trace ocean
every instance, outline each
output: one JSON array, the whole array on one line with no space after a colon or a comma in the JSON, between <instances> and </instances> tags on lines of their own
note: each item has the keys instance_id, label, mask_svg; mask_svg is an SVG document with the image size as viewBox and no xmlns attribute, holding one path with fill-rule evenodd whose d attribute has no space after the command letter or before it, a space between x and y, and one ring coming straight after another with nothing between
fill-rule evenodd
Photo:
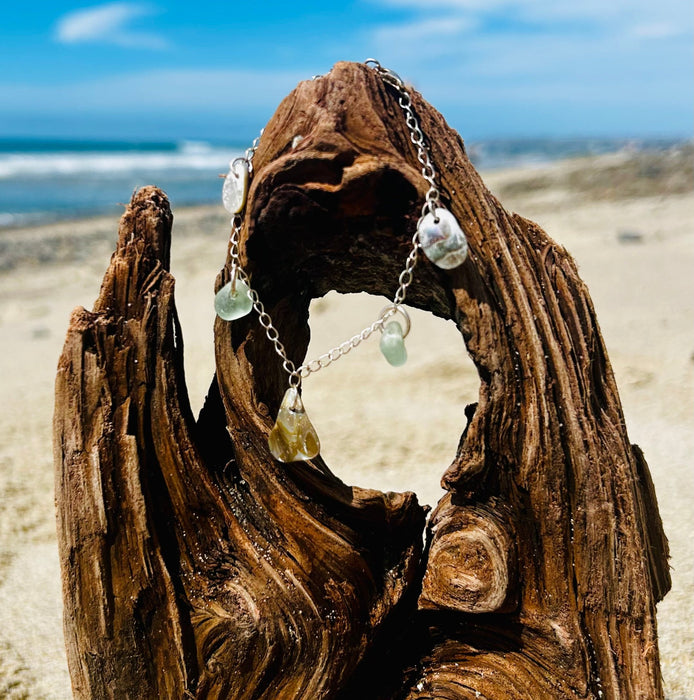
<instances>
[{"instance_id":1,"label":"ocean","mask_svg":"<svg viewBox=\"0 0 694 700\"><path fill-rule=\"evenodd\" d=\"M67 219L75 219L104 214L119 214L136 188L154 183L166 191L174 207L220 201L222 182L218 175L227 172L230 160L242 154L245 145L216 144L194 141L166 142L139 142L0 139L0 228L25 226Z\"/></svg>"},{"instance_id":2,"label":"ocean","mask_svg":"<svg viewBox=\"0 0 694 700\"><path fill-rule=\"evenodd\" d=\"M0 229L21 227L67 219L77 219L97 215L118 215L136 188L148 184L156 184L166 192L174 208L188 205L221 203L222 182L218 175L227 171L230 160L242 154L248 144L226 144L197 141L136 142L35 139L0 139ZM681 143L675 140L593 139L497 139L467 143L468 153L476 166L481 170L542 163L564 158L607 153L626 149L668 148Z\"/></svg>"}]
</instances>

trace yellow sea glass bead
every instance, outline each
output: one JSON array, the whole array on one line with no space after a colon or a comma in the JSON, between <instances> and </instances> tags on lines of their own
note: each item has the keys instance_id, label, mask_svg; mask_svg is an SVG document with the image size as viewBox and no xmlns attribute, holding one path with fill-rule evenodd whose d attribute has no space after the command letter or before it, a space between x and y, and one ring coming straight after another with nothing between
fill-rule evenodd
<instances>
[{"instance_id":1,"label":"yellow sea glass bead","mask_svg":"<svg viewBox=\"0 0 694 700\"><path fill-rule=\"evenodd\" d=\"M320 444L318 436L305 411L298 389L291 386L285 393L275 423L268 440L269 447L272 454L278 461L283 462L305 461L316 457L320 450Z\"/></svg>"}]
</instances>

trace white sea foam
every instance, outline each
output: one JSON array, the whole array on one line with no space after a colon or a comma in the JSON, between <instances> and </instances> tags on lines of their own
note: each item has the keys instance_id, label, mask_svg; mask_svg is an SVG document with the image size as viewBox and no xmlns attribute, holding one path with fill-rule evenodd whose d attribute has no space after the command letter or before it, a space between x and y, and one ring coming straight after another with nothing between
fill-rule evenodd
<instances>
[{"instance_id":1,"label":"white sea foam","mask_svg":"<svg viewBox=\"0 0 694 700\"><path fill-rule=\"evenodd\" d=\"M158 172L169 172L177 170L200 171L208 170L226 172L230 160L241 154L238 150L214 147L202 142L183 142L176 151L107 151L11 153L0 153L0 180L19 178L46 178L52 175L65 176L82 176L92 174L102 177L114 176L119 177L129 173Z\"/></svg>"},{"instance_id":2,"label":"white sea foam","mask_svg":"<svg viewBox=\"0 0 694 700\"><path fill-rule=\"evenodd\" d=\"M56 218L49 213L45 212L15 213L0 211L0 229L37 225Z\"/></svg>"},{"instance_id":3,"label":"white sea foam","mask_svg":"<svg viewBox=\"0 0 694 700\"><path fill-rule=\"evenodd\" d=\"M217 149L209 143L204 141L186 140L178 142L178 148L181 152L191 154L208 154L221 149Z\"/></svg>"}]
</instances>

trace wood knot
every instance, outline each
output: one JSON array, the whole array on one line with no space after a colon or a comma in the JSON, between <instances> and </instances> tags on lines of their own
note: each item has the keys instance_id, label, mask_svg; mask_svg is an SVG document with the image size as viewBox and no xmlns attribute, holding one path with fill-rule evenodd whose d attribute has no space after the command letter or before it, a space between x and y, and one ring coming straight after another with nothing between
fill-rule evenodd
<instances>
[{"instance_id":1,"label":"wood knot","mask_svg":"<svg viewBox=\"0 0 694 700\"><path fill-rule=\"evenodd\" d=\"M482 504L459 506L452 505L449 499L445 499L434 514L430 528L432 537L427 566L419 602L420 609L450 609L468 613L486 613L507 611L512 608L515 598L515 583L512 576L515 571L515 547L509 522L504 515L504 509L499 509L498 504L493 508Z\"/></svg>"}]
</instances>

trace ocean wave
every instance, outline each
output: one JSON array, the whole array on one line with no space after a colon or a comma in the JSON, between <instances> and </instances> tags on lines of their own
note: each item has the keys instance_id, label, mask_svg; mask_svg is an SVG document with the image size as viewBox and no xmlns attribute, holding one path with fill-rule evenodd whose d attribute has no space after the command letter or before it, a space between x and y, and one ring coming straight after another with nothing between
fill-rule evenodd
<instances>
[{"instance_id":1,"label":"ocean wave","mask_svg":"<svg viewBox=\"0 0 694 700\"><path fill-rule=\"evenodd\" d=\"M219 150L209 142L197 140L183 140L177 143L177 149L184 153L199 155L200 154L210 154L217 150Z\"/></svg>"},{"instance_id":2,"label":"ocean wave","mask_svg":"<svg viewBox=\"0 0 694 700\"><path fill-rule=\"evenodd\" d=\"M36 141L0 138L0 229L28 226L53 221L99 215L117 216L136 188L153 183L165 191L173 207L200 204L220 204L222 183L216 174L226 173L230 161L241 155L244 147L196 140L150 142L84 141ZM634 149L670 147L668 143L645 140L606 139L546 140L506 139L467 143L468 152L477 168L491 168L552 161L558 158Z\"/></svg>"},{"instance_id":3,"label":"ocean wave","mask_svg":"<svg viewBox=\"0 0 694 700\"><path fill-rule=\"evenodd\" d=\"M111 152L97 151L36 152L26 153L17 152L0 154L0 180L23 178L47 178L53 175L75 177L97 175L101 177L121 177L128 174L151 173L178 171L213 171L226 172L230 161L242 153L239 149L215 147L205 142L181 142L176 151L115 151Z\"/></svg>"},{"instance_id":4,"label":"ocean wave","mask_svg":"<svg viewBox=\"0 0 694 700\"><path fill-rule=\"evenodd\" d=\"M40 212L18 213L6 212L0 211L0 230L10 228L17 228L38 225L60 219L61 217L52 212ZM61 218L71 218L65 215Z\"/></svg>"}]
</instances>

